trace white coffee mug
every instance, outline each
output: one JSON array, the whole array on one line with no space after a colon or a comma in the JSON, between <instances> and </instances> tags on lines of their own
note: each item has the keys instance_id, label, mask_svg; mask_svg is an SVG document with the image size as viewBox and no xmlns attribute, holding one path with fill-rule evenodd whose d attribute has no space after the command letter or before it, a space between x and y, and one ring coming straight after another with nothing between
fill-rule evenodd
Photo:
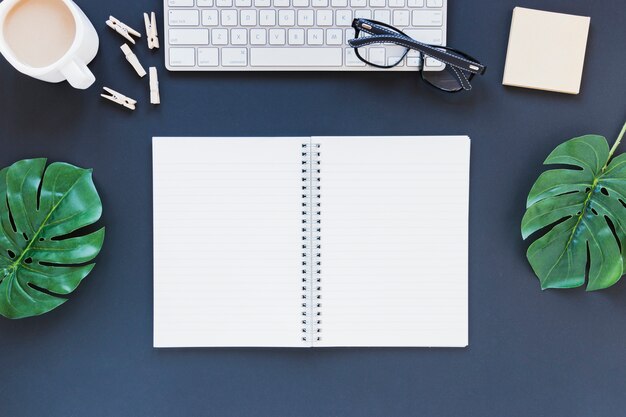
<instances>
[{"instance_id":1,"label":"white coffee mug","mask_svg":"<svg viewBox=\"0 0 626 417\"><path fill-rule=\"evenodd\" d=\"M18 71L40 80L56 83L66 80L76 89L86 89L95 82L95 77L86 65L97 55L99 39L95 28L80 8L71 0L5 0L0 3L0 52ZM47 51L54 51L53 55Z\"/></svg>"}]
</instances>

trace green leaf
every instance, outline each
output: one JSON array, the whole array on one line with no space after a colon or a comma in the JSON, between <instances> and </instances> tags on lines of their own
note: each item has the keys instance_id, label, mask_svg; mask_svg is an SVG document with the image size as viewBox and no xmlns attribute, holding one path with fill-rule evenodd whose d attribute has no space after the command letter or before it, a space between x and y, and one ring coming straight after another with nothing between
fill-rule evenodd
<instances>
[{"instance_id":1,"label":"green leaf","mask_svg":"<svg viewBox=\"0 0 626 417\"><path fill-rule=\"evenodd\" d=\"M527 257L543 288L569 288L583 286L588 275L587 291L605 289L616 283L624 273L626 258L626 155L621 155L608 162L623 135L623 131L611 152L604 136L588 135L572 139L560 145L549 155L544 164L564 164L572 167L550 170L542 173L533 186L527 200L527 209L522 221L521 230L524 239L545 228L550 229L530 245L527 252Z\"/></svg>"},{"instance_id":2,"label":"green leaf","mask_svg":"<svg viewBox=\"0 0 626 417\"><path fill-rule=\"evenodd\" d=\"M11 319L34 316L48 312L64 303L67 299L59 296L71 293L90 272L95 264L91 263L102 247L104 236L104 228L88 234L77 233L81 228L93 224L100 218L102 210L101 201L93 183L91 170L82 169L65 163L52 163L46 170L46 159L30 159L20 161L0 171L0 267L2 271L0 278L0 314Z\"/></svg>"}]
</instances>

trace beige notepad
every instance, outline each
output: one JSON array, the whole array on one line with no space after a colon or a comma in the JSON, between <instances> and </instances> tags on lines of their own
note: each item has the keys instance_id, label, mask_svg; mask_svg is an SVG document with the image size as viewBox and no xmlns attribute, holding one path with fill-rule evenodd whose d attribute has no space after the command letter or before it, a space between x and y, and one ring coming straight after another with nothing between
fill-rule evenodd
<instances>
[{"instance_id":1,"label":"beige notepad","mask_svg":"<svg viewBox=\"0 0 626 417\"><path fill-rule=\"evenodd\" d=\"M513 12L503 83L505 85L573 94L579 94L590 22L590 17L577 16L516 7Z\"/></svg>"}]
</instances>

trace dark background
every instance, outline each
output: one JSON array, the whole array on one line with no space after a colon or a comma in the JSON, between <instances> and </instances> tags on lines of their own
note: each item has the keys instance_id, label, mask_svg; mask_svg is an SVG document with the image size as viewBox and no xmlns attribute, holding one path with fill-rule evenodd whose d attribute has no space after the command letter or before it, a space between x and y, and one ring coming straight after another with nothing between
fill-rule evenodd
<instances>
[{"instance_id":1,"label":"dark background","mask_svg":"<svg viewBox=\"0 0 626 417\"><path fill-rule=\"evenodd\" d=\"M626 416L626 280L603 292L585 293L584 289L542 292L526 260L519 229L527 192L542 169L542 161L557 144L584 133L599 133L613 142L626 118L626 25L626 4L621 0L493 0L483 1L449 0L449 44L480 58L489 68L470 94L445 95L425 86L414 73L166 73L161 50L152 55L142 38L134 49L145 66L157 65L160 71L162 106L150 106L147 79L140 81L118 49L124 40L103 24L110 13L143 32L142 11L156 10L161 28L163 9L160 1L78 0L98 29L102 49L91 66L98 80L87 92L37 81L17 73L3 59L0 65L0 164L4 167L19 159L42 156L94 169L95 181L105 205L101 223L107 227L106 241L95 269L65 305L42 317L13 321L0 318L0 417L62 416L462 416L466 417L539 416ZM472 141L470 264L470 346L466 349L206 349L158 350L152 349L152 257L151 136L414 135L424 134L470 134ZM591 16L591 29L581 94L576 96L501 87L511 14L514 5ZM98 97L104 84L139 100L138 109L132 113Z\"/></svg>"}]
</instances>

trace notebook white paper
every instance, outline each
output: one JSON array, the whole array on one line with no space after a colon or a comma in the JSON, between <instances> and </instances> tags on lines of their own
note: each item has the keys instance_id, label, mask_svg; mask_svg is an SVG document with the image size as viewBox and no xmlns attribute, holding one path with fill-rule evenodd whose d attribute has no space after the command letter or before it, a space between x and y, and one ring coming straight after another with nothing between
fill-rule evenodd
<instances>
[{"instance_id":1,"label":"notebook white paper","mask_svg":"<svg viewBox=\"0 0 626 417\"><path fill-rule=\"evenodd\" d=\"M444 137L180 138L153 138L154 221L154 347L227 347L436 346L465 347L468 343L468 217L470 140L465 136Z\"/></svg>"}]
</instances>

